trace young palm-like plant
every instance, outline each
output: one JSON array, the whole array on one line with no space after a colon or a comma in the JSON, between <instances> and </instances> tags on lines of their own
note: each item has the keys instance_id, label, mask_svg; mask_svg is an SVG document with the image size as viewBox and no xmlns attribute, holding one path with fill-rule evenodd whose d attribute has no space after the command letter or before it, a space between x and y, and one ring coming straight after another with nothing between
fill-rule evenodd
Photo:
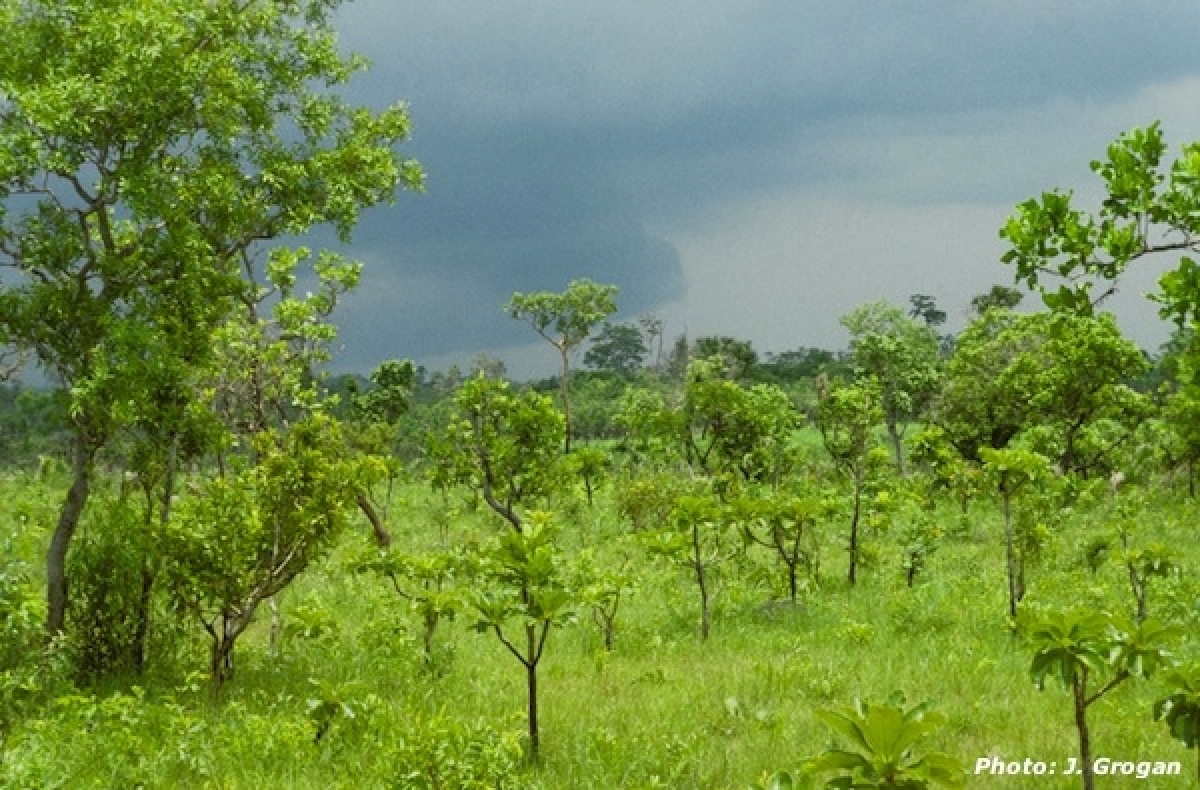
<instances>
[{"instance_id":1,"label":"young palm-like plant","mask_svg":"<svg viewBox=\"0 0 1200 790\"><path fill-rule=\"evenodd\" d=\"M959 759L945 753L919 750L917 744L944 724L944 718L920 705L907 710L889 705L871 705L856 700L855 708L846 711L818 710L815 715L849 742L849 748L832 749L801 764L801 776L835 774L824 786L837 789L902 788L909 790L923 790L936 787L957 788L964 786L965 776Z\"/></svg>"},{"instance_id":2,"label":"young palm-like plant","mask_svg":"<svg viewBox=\"0 0 1200 790\"><path fill-rule=\"evenodd\" d=\"M1156 702L1154 706L1154 719L1164 721L1170 729L1171 735L1197 754L1197 776L1200 781L1200 662L1184 667L1175 669L1165 675L1165 679L1172 693Z\"/></svg>"}]
</instances>

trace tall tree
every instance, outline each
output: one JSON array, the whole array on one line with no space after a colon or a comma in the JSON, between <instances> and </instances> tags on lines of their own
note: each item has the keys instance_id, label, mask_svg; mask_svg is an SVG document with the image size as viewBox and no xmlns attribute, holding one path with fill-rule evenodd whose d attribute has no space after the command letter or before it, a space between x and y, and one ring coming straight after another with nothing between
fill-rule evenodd
<instances>
[{"instance_id":1,"label":"tall tree","mask_svg":"<svg viewBox=\"0 0 1200 790\"><path fill-rule=\"evenodd\" d=\"M909 297L910 304L909 317L923 321L930 328L935 329L945 323L947 319L946 312L937 308L935 297L925 294L914 294Z\"/></svg>"},{"instance_id":2,"label":"tall tree","mask_svg":"<svg viewBox=\"0 0 1200 790\"><path fill-rule=\"evenodd\" d=\"M571 441L570 416L569 359L601 321L616 312L615 297L618 291L617 286L599 284L585 278L572 281L563 293L541 292L527 294L516 292L505 309L514 318L527 321L537 333L557 350L560 356L560 388L566 422L564 441L565 452L569 453Z\"/></svg>"},{"instance_id":3,"label":"tall tree","mask_svg":"<svg viewBox=\"0 0 1200 790\"><path fill-rule=\"evenodd\" d=\"M409 132L403 106L378 112L348 107L335 93L361 65L339 56L331 20L338 0L217 0L200 4L171 0L1 0L0 22L0 265L13 273L0 292L0 337L26 349L72 393L73 478L47 553L48 631L61 631L66 601L65 555L90 493L93 459L146 394L142 384L163 374L160 363L192 365L207 356L211 332L249 292L242 272L252 267L257 243L329 223L347 237L363 208L391 198L397 185L420 186L418 167L397 157L392 147Z\"/></svg>"},{"instance_id":4,"label":"tall tree","mask_svg":"<svg viewBox=\"0 0 1200 790\"><path fill-rule=\"evenodd\" d=\"M592 345L584 356L584 364L589 368L612 371L626 377L633 377L641 367L648 353L647 347L641 331L634 325L605 323L594 339Z\"/></svg>"},{"instance_id":5,"label":"tall tree","mask_svg":"<svg viewBox=\"0 0 1200 790\"><path fill-rule=\"evenodd\" d=\"M972 312L977 316L981 316L991 309L1001 309L1010 310L1018 306L1023 299L1023 295L1019 289L996 284L992 286L988 291L977 295L972 298L970 304Z\"/></svg>"}]
</instances>

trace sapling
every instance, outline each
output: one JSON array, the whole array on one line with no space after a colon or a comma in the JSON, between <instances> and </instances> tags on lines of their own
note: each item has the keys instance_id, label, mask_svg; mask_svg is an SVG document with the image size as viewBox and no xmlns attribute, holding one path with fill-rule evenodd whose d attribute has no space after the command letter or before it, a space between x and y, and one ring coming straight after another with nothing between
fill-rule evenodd
<instances>
[{"instance_id":1,"label":"sapling","mask_svg":"<svg viewBox=\"0 0 1200 790\"><path fill-rule=\"evenodd\" d=\"M1151 619L1136 625L1119 622L1106 613L1076 610L1039 613L1024 612L1021 624L1030 641L1033 654L1031 674L1039 689L1044 689L1047 676L1052 675L1073 694L1075 720L1080 746L1080 769L1085 790L1095 790L1091 740L1087 711L1090 706L1133 677L1148 677L1171 660L1166 646L1179 635L1178 630Z\"/></svg>"},{"instance_id":2,"label":"sapling","mask_svg":"<svg viewBox=\"0 0 1200 790\"><path fill-rule=\"evenodd\" d=\"M1006 566L1008 585L1008 608L1010 618L1017 618L1017 609L1025 594L1025 569L1027 553L1021 550L1014 524L1013 505L1018 494L1027 487L1042 487L1050 485L1051 471L1048 459L1036 453L1018 448L995 450L984 447L980 451L985 479L1001 496L1005 524Z\"/></svg>"},{"instance_id":3,"label":"sapling","mask_svg":"<svg viewBox=\"0 0 1200 790\"><path fill-rule=\"evenodd\" d=\"M375 551L354 561L351 566L357 571L373 571L386 577L399 597L407 601L420 618L422 625L422 641L426 666L433 664L435 635L439 624L445 620L452 620L462 608L464 593L461 587L463 579L471 575L470 558L460 549L454 548L424 553L407 552L392 548Z\"/></svg>"},{"instance_id":4,"label":"sapling","mask_svg":"<svg viewBox=\"0 0 1200 790\"><path fill-rule=\"evenodd\" d=\"M744 548L734 529L732 513L712 493L702 490L698 493L680 496L677 500L666 528L646 535L643 539L649 550L692 572L700 597L701 639L708 640L711 623L711 602L715 592L715 574L725 564L740 554Z\"/></svg>"},{"instance_id":5,"label":"sapling","mask_svg":"<svg viewBox=\"0 0 1200 790\"><path fill-rule=\"evenodd\" d=\"M638 579L631 567L631 557L624 553L618 564L605 567L597 562L595 552L591 549L584 549L576 558L577 587L581 603L589 607L594 621L603 634L605 650L611 652L615 645L616 621L623 601L638 589Z\"/></svg>"},{"instance_id":6,"label":"sapling","mask_svg":"<svg viewBox=\"0 0 1200 790\"><path fill-rule=\"evenodd\" d=\"M556 543L556 534L547 512L532 511L519 529L506 531L482 558L479 577L480 583L470 601L479 618L474 628L481 633L491 631L526 670L528 726L531 759L537 762L540 750L538 707L538 670L552 628L574 619L578 594L571 586L565 561ZM514 637L513 630L524 632L523 645L519 636Z\"/></svg>"},{"instance_id":7,"label":"sapling","mask_svg":"<svg viewBox=\"0 0 1200 790\"><path fill-rule=\"evenodd\" d=\"M852 586L856 583L860 557L859 553L860 524L863 513L863 498L870 474L887 461L886 450L880 457L878 444L874 433L883 416L878 387L869 380L858 384L819 387L818 424L824 444L839 472L850 480L853 488L853 501L848 548L849 558L848 580Z\"/></svg>"},{"instance_id":8,"label":"sapling","mask_svg":"<svg viewBox=\"0 0 1200 790\"><path fill-rule=\"evenodd\" d=\"M592 507L594 498L594 491L599 485L605 474L611 466L611 460L606 452L596 447L583 447L576 450L570 458L570 465L573 471L584 484L588 505Z\"/></svg>"},{"instance_id":9,"label":"sapling","mask_svg":"<svg viewBox=\"0 0 1200 790\"><path fill-rule=\"evenodd\" d=\"M799 577L802 570L814 584L819 563L820 544L816 532L816 523L826 508L823 501L816 498L781 494L774 496L744 496L734 503L734 509L746 540L765 548L784 566L789 600L793 605L797 601L799 589Z\"/></svg>"},{"instance_id":10,"label":"sapling","mask_svg":"<svg viewBox=\"0 0 1200 790\"><path fill-rule=\"evenodd\" d=\"M1149 615L1148 608L1149 587L1152 580L1165 578L1179 570L1178 553L1163 544L1154 543L1138 546L1133 542L1140 520L1145 517L1144 503L1139 497L1117 504L1114 532L1092 542L1087 548L1087 563L1094 573L1112 556L1114 547L1118 547L1116 559L1125 569L1134 603L1135 615L1138 622L1144 622Z\"/></svg>"}]
</instances>

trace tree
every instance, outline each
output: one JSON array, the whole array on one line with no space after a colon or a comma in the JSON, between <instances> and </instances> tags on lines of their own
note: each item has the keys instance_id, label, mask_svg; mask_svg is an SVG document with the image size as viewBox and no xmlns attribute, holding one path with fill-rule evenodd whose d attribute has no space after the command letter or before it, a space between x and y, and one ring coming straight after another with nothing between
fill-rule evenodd
<instances>
[{"instance_id":1,"label":"tree","mask_svg":"<svg viewBox=\"0 0 1200 790\"><path fill-rule=\"evenodd\" d=\"M926 407L937 389L939 381L937 335L929 325L922 325L905 315L901 308L880 301L861 306L842 318L841 323L849 330L856 375L861 378L872 377L878 382L885 425L892 442L897 467L903 474L904 468L903 438L908 426Z\"/></svg>"},{"instance_id":2,"label":"tree","mask_svg":"<svg viewBox=\"0 0 1200 790\"><path fill-rule=\"evenodd\" d=\"M530 390L514 396L507 382L478 375L465 383L455 398L457 413L435 462L444 468L443 477L467 484L482 495L488 506L506 522L504 533L483 559L482 581L471 603L480 615L477 630L491 631L526 669L530 755L536 761L539 749L537 669L552 627L572 617L576 595L569 584L548 512L526 510L527 503L562 487L563 458L558 451L564 435L564 418L547 398ZM517 619L525 635L525 646L519 647L505 630L507 622Z\"/></svg>"},{"instance_id":3,"label":"tree","mask_svg":"<svg viewBox=\"0 0 1200 790\"><path fill-rule=\"evenodd\" d=\"M576 591L571 588L568 570L557 544L548 512L531 512L519 531L506 531L484 559L481 570L482 584L471 601L480 618L475 627L480 632L491 631L526 670L528 727L530 742L530 758L535 762L539 759L540 743L537 670L552 628L570 621L575 615ZM522 647L505 631L512 619L517 621L517 628L524 631L525 643Z\"/></svg>"},{"instance_id":4,"label":"tree","mask_svg":"<svg viewBox=\"0 0 1200 790\"><path fill-rule=\"evenodd\" d=\"M540 336L552 345L560 354L560 388L565 418L564 451L569 453L571 441L570 414L569 358L589 336L597 324L616 312L615 297L619 289L613 285L602 285L585 278L572 281L563 293L541 292L527 294L516 292L504 310L514 318L528 322Z\"/></svg>"},{"instance_id":5,"label":"tree","mask_svg":"<svg viewBox=\"0 0 1200 790\"><path fill-rule=\"evenodd\" d=\"M966 460L979 461L981 448L1002 449L1018 436L1040 426L1037 447L1067 470L1085 472L1112 463L1113 454L1132 434L1132 428L1144 412L1144 399L1123 383L1146 368L1144 358L1135 345L1122 336L1111 315L1085 316L1057 313L1017 314L994 308L972 322L959 337L954 354L946 366L945 382L931 412L931 419ZM1106 419L1128 428L1107 439L1088 436L1089 431Z\"/></svg>"},{"instance_id":6,"label":"tree","mask_svg":"<svg viewBox=\"0 0 1200 790\"><path fill-rule=\"evenodd\" d=\"M922 320L927 327L934 329L944 324L947 318L946 312L937 308L935 297L924 294L912 294L909 299L912 306L908 314L910 318Z\"/></svg>"},{"instance_id":7,"label":"tree","mask_svg":"<svg viewBox=\"0 0 1200 790\"><path fill-rule=\"evenodd\" d=\"M330 223L346 238L363 208L391 198L397 185L420 186L416 164L399 160L392 147L408 134L408 117L399 105L379 113L347 106L334 93L362 64L339 57L331 19L337 0L224 0L198 5L166 0L103 2L96 0L3 0L0 11L0 265L14 273L0 292L0 340L26 350L71 393L72 477L47 554L47 628L52 635L62 629L67 597L66 554L91 490L93 461L122 424L150 396L144 384L205 360L213 331L249 291L242 270L251 267L259 243Z\"/></svg>"},{"instance_id":8,"label":"tree","mask_svg":"<svg viewBox=\"0 0 1200 790\"><path fill-rule=\"evenodd\" d=\"M1017 617L1017 610L1026 593L1026 572L1027 561L1037 541L1029 541L1029 534L1017 535L1017 522L1014 518L1013 505L1015 499L1024 489L1044 489L1049 486L1052 475L1048 461L1045 457L1022 448L1006 448L998 450L984 448L981 452L985 477L1000 494L1002 501L1005 529L1009 616L1013 618ZM1021 526L1029 526L1027 522Z\"/></svg>"},{"instance_id":9,"label":"tree","mask_svg":"<svg viewBox=\"0 0 1200 790\"><path fill-rule=\"evenodd\" d=\"M647 534L644 538L648 550L691 572L695 580L700 598L700 631L702 641L709 638L711 626L711 605L715 592L716 575L722 567L744 550L733 526L733 513L711 491L701 488L693 493L679 496L674 502L669 519L664 529Z\"/></svg>"},{"instance_id":10,"label":"tree","mask_svg":"<svg viewBox=\"0 0 1200 790\"><path fill-rule=\"evenodd\" d=\"M414 387L415 367L410 360L386 360L369 376L373 387L364 393L354 395L352 405L355 445L377 462L373 468L382 475L371 475L364 481L356 495L356 502L372 527L376 541L383 548L390 546L391 536L387 523L393 486L399 472L399 463L394 454L394 447L399 421L409 411ZM388 482L381 506L373 492L372 478L382 476Z\"/></svg>"},{"instance_id":11,"label":"tree","mask_svg":"<svg viewBox=\"0 0 1200 790\"><path fill-rule=\"evenodd\" d=\"M734 380L743 381L749 378L752 371L758 362L758 354L754 350L750 342L726 336L705 336L696 339L690 356L691 360L704 359L717 359L721 361L729 377Z\"/></svg>"},{"instance_id":12,"label":"tree","mask_svg":"<svg viewBox=\"0 0 1200 790\"><path fill-rule=\"evenodd\" d=\"M1161 293L1154 297L1161 305L1161 314L1183 325L1195 316L1200 303L1200 266L1185 253L1197 252L1200 235L1200 142L1183 145L1180 156L1168 167L1164 160L1167 149L1158 121L1144 129L1136 128L1120 135L1108 148L1105 159L1092 161L1091 168L1103 181L1107 193L1098 211L1088 212L1074 207L1072 192L1051 191L1020 203L999 232L1009 246L1001 260L1015 267L1017 280L1039 291L1049 308L1089 315L1116 290L1118 280L1130 265L1143 258L1180 253L1178 265L1160 278ZM1102 292L1092 294L1098 285Z\"/></svg>"},{"instance_id":13,"label":"tree","mask_svg":"<svg viewBox=\"0 0 1200 790\"><path fill-rule=\"evenodd\" d=\"M258 463L238 475L211 479L180 504L178 515L168 523L163 533L167 583L184 609L199 619L212 641L210 669L217 690L232 672L234 644L252 621L259 605L282 590L327 549L344 524L346 511L354 505L356 475L337 426L330 418L317 415L293 426L287 432L267 431L256 435Z\"/></svg>"},{"instance_id":14,"label":"tree","mask_svg":"<svg viewBox=\"0 0 1200 790\"><path fill-rule=\"evenodd\" d=\"M749 481L777 480L781 457L785 454L787 437L800 421L786 394L774 385L756 385L747 389L728 378L728 370L722 357L696 359L688 367L683 403L668 425L674 428L683 447L684 458L701 474L732 472Z\"/></svg>"},{"instance_id":15,"label":"tree","mask_svg":"<svg viewBox=\"0 0 1200 790\"><path fill-rule=\"evenodd\" d=\"M737 500L733 506L747 542L758 544L769 551L784 565L786 573L786 586L790 603L797 604L799 589L799 573L802 568L815 584L819 560L820 547L816 532L816 522L821 515L828 515L828 503L815 498L789 495L757 496L752 493Z\"/></svg>"},{"instance_id":16,"label":"tree","mask_svg":"<svg viewBox=\"0 0 1200 790\"><path fill-rule=\"evenodd\" d=\"M637 327L629 324L615 324L606 321L593 340L592 345L584 356L584 364L592 369L612 371L626 378L632 378L641 367L648 353L642 333Z\"/></svg>"},{"instance_id":17,"label":"tree","mask_svg":"<svg viewBox=\"0 0 1200 790\"><path fill-rule=\"evenodd\" d=\"M996 284L992 286L988 291L977 295L972 298L970 303L971 309L975 316L983 316L987 311L992 309L1011 310L1017 307L1023 299L1024 295L1019 289Z\"/></svg>"},{"instance_id":18,"label":"tree","mask_svg":"<svg viewBox=\"0 0 1200 790\"><path fill-rule=\"evenodd\" d=\"M654 368L656 373L661 371L663 344L665 321L653 315L643 315L639 320L639 324L650 342L650 346L655 351Z\"/></svg>"},{"instance_id":19,"label":"tree","mask_svg":"<svg viewBox=\"0 0 1200 790\"><path fill-rule=\"evenodd\" d=\"M859 560L860 525L863 514L863 498L869 476L877 467L878 457L873 452L877 447L874 432L883 416L879 404L879 391L872 381L864 383L823 388L818 405L818 424L823 442L837 469L850 480L853 488L850 533L848 545L849 559L848 581L852 586L856 583Z\"/></svg>"},{"instance_id":20,"label":"tree","mask_svg":"<svg viewBox=\"0 0 1200 790\"><path fill-rule=\"evenodd\" d=\"M1052 611L1039 615L1030 615L1021 623L1034 653L1030 672L1039 690L1044 690L1047 675L1056 677L1073 695L1075 720L1080 744L1079 765L1085 790L1094 790L1094 774L1090 732L1087 713L1089 707L1129 679L1135 677L1147 677L1167 665L1170 657L1165 645L1178 636L1177 630L1149 620L1135 627L1119 623L1106 614L1077 610L1073 611Z\"/></svg>"}]
</instances>

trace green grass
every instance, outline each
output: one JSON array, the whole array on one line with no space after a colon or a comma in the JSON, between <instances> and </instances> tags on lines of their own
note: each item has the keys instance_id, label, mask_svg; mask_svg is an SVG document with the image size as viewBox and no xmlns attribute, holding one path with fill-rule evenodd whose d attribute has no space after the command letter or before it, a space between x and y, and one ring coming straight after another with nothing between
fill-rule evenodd
<instances>
[{"instance_id":1,"label":"green grass","mask_svg":"<svg viewBox=\"0 0 1200 790\"><path fill-rule=\"evenodd\" d=\"M965 537L949 538L911 589L905 586L892 531L876 540L879 558L853 590L844 582L843 524L825 527L822 583L795 607L773 603L770 587L745 581L752 573L728 573L717 600L712 639L699 641L696 587L683 572L639 559L642 588L623 607L612 655L588 617L552 633L540 674L543 763L524 768L516 786L532 788L745 788L766 772L787 768L835 743L813 712L816 708L849 706L856 697L881 701L900 690L910 702L929 700L950 722L929 745L960 757L969 773L980 756L1064 762L1077 748L1068 692L1052 685L1040 693L1028 678L1029 656L1007 625L1002 530L997 505L976 502ZM345 571L346 560L364 544L369 531L362 525L280 599L285 624L300 605L325 609L338 624L336 632L317 639L294 638L270 655L267 612L237 646L237 674L218 702L207 698L203 634L175 640L171 655L155 657L146 677L115 679L39 710L8 737L0 778L17 787L96 787L345 788L397 786L404 771L420 770L421 755L453 741L451 734L428 735L440 720L499 764L514 756L524 725L524 678L521 668L492 635L472 633L468 615L440 627L434 668L422 665L418 622L382 580ZM1119 759L1183 761L1184 777L1146 782L1126 778L1101 780L1104 787L1190 787L1195 761L1149 714L1160 686L1153 680L1129 683L1091 709L1095 753ZM1082 566L1082 550L1110 505L1101 497L1058 530L1046 560L1031 573L1028 602L1034 605L1088 605L1129 612L1131 597L1115 564L1093 575ZM1182 580L1159 583L1151 592L1151 613L1168 617L1195 634L1200 600L1195 505L1159 495L1146 512L1146 538L1164 541L1187 554ZM0 482L0 524L11 525L14 551L31 562L38 585L37 562L55 516L57 489L21 476ZM441 500L415 484L399 491L391 511L399 544L435 544ZM568 545L607 548L621 529L604 494L592 510L576 502L560 507ZM1080 787L1079 780L1061 777L969 777L968 787L1052 789ZM318 743L308 706L334 688L356 715L338 716ZM452 541L501 528L486 512L454 513L449 532ZM960 518L948 505L939 517L950 527ZM1200 657L1193 636L1179 654Z\"/></svg>"}]
</instances>

